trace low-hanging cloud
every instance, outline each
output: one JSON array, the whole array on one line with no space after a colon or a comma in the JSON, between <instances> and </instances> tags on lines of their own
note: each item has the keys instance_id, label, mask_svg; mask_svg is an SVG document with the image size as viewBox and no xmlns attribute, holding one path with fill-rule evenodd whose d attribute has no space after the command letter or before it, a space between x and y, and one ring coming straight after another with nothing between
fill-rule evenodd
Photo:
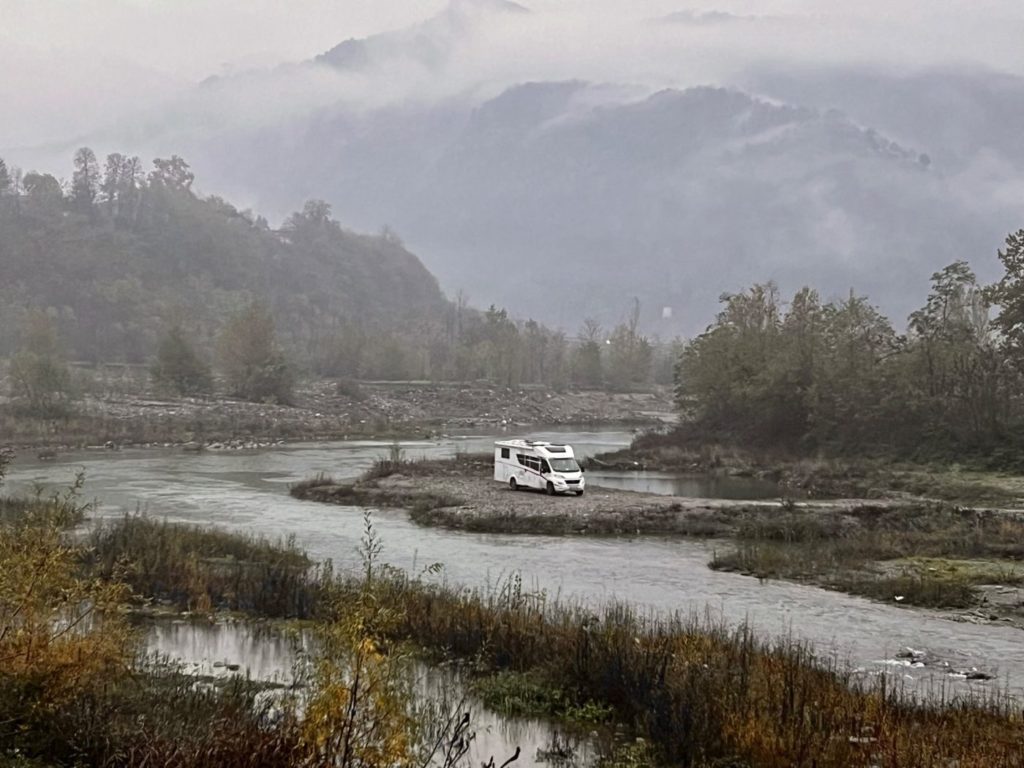
<instances>
[{"instance_id":1,"label":"low-hanging cloud","mask_svg":"<svg viewBox=\"0 0 1024 768\"><path fill-rule=\"evenodd\" d=\"M7 117L0 121L0 148L87 137L104 127L130 138L158 125L170 134L222 129L233 124L259 124L334 105L373 108L390 103L451 97L469 92L488 96L515 82L576 79L660 88L709 83L730 84L742 73L762 64L868 66L900 71L945 66L978 66L1011 72L1024 71L1024 8L1008 0L936 3L919 0L869 0L856 4L824 4L807 0L533 0L529 14L501 13L495 0L378 0L372 4L331 0L303 0L286 4L268 0L223 0L217 3L174 3L158 0L99 0L87 4L52 0L0 0L0 71L14 74L0 79L0 99ZM372 41L381 49L372 66L358 73L302 64L341 41L386 32ZM409 52L411 39L433 36L441 58L425 63ZM210 75L222 80L196 86Z\"/></svg>"}]
</instances>

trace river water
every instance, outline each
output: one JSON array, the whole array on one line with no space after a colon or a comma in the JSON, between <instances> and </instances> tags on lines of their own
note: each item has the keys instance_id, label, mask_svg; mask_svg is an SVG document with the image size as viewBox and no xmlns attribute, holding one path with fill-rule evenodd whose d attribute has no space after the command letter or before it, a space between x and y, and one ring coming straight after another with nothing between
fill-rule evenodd
<instances>
[{"instance_id":1,"label":"river water","mask_svg":"<svg viewBox=\"0 0 1024 768\"><path fill-rule=\"evenodd\" d=\"M728 545L652 537L588 538L473 534L417 527L401 509L375 511L373 521L384 543L384 560L408 570L439 561L449 582L470 585L494 584L511 573L520 573L527 587L546 590L549 595L597 604L618 598L653 610L703 614L732 623L747 621L764 634L795 637L813 643L819 655L830 656L870 675L887 671L916 691L931 695L964 693L1000 687L1024 698L1024 632L1001 625L982 626L950 620L936 613L881 603L787 582L764 581L708 569L713 548ZM390 443L367 440L282 446L257 453L209 452L194 454L157 449L65 454L47 464L19 457L9 470L8 485L15 490L67 481L79 467L86 471L85 494L101 501L96 517L118 516L133 510L175 521L212 525L276 538L291 534L316 558L332 558L340 568L358 566L362 510L295 500L288 495L288 484L322 471L338 478L353 478L390 449ZM754 498L771 495L771 488L693 484L693 479L637 475L633 485L639 489L673 491L686 486L692 495L729 494ZM497 434L477 434L401 443L407 458L489 450ZM529 436L571 442L582 455L621 448L633 437L625 431L539 431ZM917 667L894 657L908 646L959 669L977 668L996 675L997 681L971 684L934 666ZM629 474L612 473L604 481L622 487L630 484ZM600 484L602 472L588 473L588 481Z\"/></svg>"},{"instance_id":2,"label":"river water","mask_svg":"<svg viewBox=\"0 0 1024 768\"><path fill-rule=\"evenodd\" d=\"M244 672L250 679L285 686L291 686L315 643L308 632L286 631L273 624L245 622L166 621L161 619L148 627L148 646L151 653L178 663L186 673L209 678L221 678ZM512 755L518 746L523 751L515 766L543 766L549 764L552 747L572 759L560 761L562 768L592 765L601 750L600 740L584 730L567 732L551 722L534 718L501 716L485 708L480 700L470 693L459 670L449 665L431 666L413 661L405 672L410 675L417 700L447 703L441 711L454 710L471 714L471 732L474 736L464 765L484 765L492 755L498 765Z\"/></svg>"}]
</instances>

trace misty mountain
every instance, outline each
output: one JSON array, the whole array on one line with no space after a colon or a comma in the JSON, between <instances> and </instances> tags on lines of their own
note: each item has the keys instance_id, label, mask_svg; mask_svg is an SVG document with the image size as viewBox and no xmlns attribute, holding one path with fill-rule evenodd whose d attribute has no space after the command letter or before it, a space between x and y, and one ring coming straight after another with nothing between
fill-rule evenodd
<instances>
[{"instance_id":1,"label":"misty mountain","mask_svg":"<svg viewBox=\"0 0 1024 768\"><path fill-rule=\"evenodd\" d=\"M1024 166L1024 78L975 68L946 69L904 74L850 68L786 69L775 67L763 69L748 76L748 87L773 98L842 111L861 124L870 125L902 141L929 148L934 159L951 171L961 171L986 157L1010 164L1005 170L1017 175Z\"/></svg>"},{"instance_id":2,"label":"misty mountain","mask_svg":"<svg viewBox=\"0 0 1024 768\"><path fill-rule=\"evenodd\" d=\"M924 298L906 290L954 259L968 258L983 281L996 274L995 251L1006 233L1018 227L1019 186L1024 175L1024 79L980 71L937 71L904 75L862 69L816 70L780 65L751 70L731 87L654 88L643 84L540 79L503 86L472 78L472 68L493 27L531 16L523 7L500 0L457 0L437 16L410 28L345 42L303 63L206 82L170 112L159 112L88 142L154 154L183 153L197 169L206 187L280 218L310 198L327 199L345 224L369 232L391 227L415 250L450 295L462 289L476 305L496 304L574 332L588 316L608 326L621 321L636 296L641 302L643 327L666 336L700 331L715 313L719 294L772 278L788 290L812 282L829 295L866 294L899 323ZM653 27L745 27L754 21L720 12L682 10Z\"/></svg>"},{"instance_id":3,"label":"misty mountain","mask_svg":"<svg viewBox=\"0 0 1024 768\"><path fill-rule=\"evenodd\" d=\"M496 303L572 330L588 316L607 324L620 320L634 295L642 301L646 326L665 334L695 331L714 313L718 295L757 280L776 279L787 288L810 282L836 294L865 293L899 318L920 302L901 286L918 284L935 270L957 258L988 258L1013 222L1011 213L991 204L968 204L924 143L904 146L834 110L793 106L729 89L665 90L639 99L611 87L575 82L524 84L477 105L456 101L381 110L358 116L344 112L259 134L259 164L236 159L227 175L233 185L258 190L260 208L279 211L308 189L332 201L343 219L365 229L388 224L410 241L449 290L464 289L476 303ZM273 162L275 185L263 186L251 170L264 175Z\"/></svg>"},{"instance_id":4,"label":"misty mountain","mask_svg":"<svg viewBox=\"0 0 1024 768\"><path fill-rule=\"evenodd\" d=\"M505 0L454 0L443 12L409 29L378 34L364 39L350 38L324 53L315 57L314 62L345 71L366 71L378 66L394 67L397 63L412 64L435 71L450 60L459 45L464 43L477 31L481 17L523 14L530 12L524 6Z\"/></svg>"}]
</instances>

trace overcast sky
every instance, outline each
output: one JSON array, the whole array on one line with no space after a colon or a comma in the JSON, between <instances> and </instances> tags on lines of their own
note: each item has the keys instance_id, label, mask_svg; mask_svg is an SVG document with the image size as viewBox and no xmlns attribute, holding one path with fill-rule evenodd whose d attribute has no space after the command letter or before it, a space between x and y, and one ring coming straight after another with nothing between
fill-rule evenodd
<instances>
[{"instance_id":1,"label":"overcast sky","mask_svg":"<svg viewBox=\"0 0 1024 768\"><path fill-rule=\"evenodd\" d=\"M529 22L510 22L508 36L494 29L486 47L463 73L467 78L481 71L506 78L575 77L628 81L725 80L733 70L761 60L790 60L800 64L870 64L918 67L971 63L1024 75L1024 3L1020 0L860 0L856 3L813 0L524 0L534 12ZM0 0L0 148L36 144L86 133L93 126L179 95L207 76L307 59L343 40L412 25L444 9L446 0ZM744 18L732 24L678 24L666 30L647 21L677 11L698 14L721 10Z\"/></svg>"}]
</instances>

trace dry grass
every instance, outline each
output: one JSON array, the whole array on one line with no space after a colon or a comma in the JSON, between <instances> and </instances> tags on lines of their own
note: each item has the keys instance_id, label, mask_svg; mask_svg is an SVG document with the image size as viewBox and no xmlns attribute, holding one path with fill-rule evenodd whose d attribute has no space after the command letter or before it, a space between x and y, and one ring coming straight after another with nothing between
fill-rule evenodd
<instances>
[{"instance_id":1,"label":"dry grass","mask_svg":"<svg viewBox=\"0 0 1024 768\"><path fill-rule=\"evenodd\" d=\"M570 704L608 706L617 722L626 724L650 742L665 764L692 766L756 766L760 768L890 766L983 768L1024 766L1024 725L1018 705L994 695L975 701L950 700L927 706L910 703L897 688L864 689L848 674L792 640L770 641L758 638L745 626L733 630L688 618L648 620L622 605L595 614L581 608L545 604L542 596L523 593L514 582L497 591L458 592L419 584L393 575L377 581L373 592L380 605L400 607L403 622L395 633L416 643L477 661L492 669L526 673L563 693Z\"/></svg>"},{"instance_id":2,"label":"dry grass","mask_svg":"<svg viewBox=\"0 0 1024 768\"><path fill-rule=\"evenodd\" d=\"M87 564L92 574L104 579L118 578L128 584L136 595L171 603L180 610L210 611L215 609L239 611L277 618L310 618L316 614L324 583L332 578L329 568L315 566L296 545L293 538L278 542L210 529L178 525L139 516L128 516L98 529L91 536Z\"/></svg>"},{"instance_id":3,"label":"dry grass","mask_svg":"<svg viewBox=\"0 0 1024 768\"><path fill-rule=\"evenodd\" d=\"M930 607L965 608L979 603L974 587L979 584L1020 582L1013 564L1024 561L1024 518L1002 512L966 509L944 504L924 504L893 509L866 506L840 513L824 514L793 510L783 514L751 516L735 528L736 547L730 551L717 553L710 567L738 571L762 577L811 581L831 588L890 601L898 594L905 603ZM912 559L922 558L964 561L986 559L994 561L993 567L982 569L922 567Z\"/></svg>"}]
</instances>

